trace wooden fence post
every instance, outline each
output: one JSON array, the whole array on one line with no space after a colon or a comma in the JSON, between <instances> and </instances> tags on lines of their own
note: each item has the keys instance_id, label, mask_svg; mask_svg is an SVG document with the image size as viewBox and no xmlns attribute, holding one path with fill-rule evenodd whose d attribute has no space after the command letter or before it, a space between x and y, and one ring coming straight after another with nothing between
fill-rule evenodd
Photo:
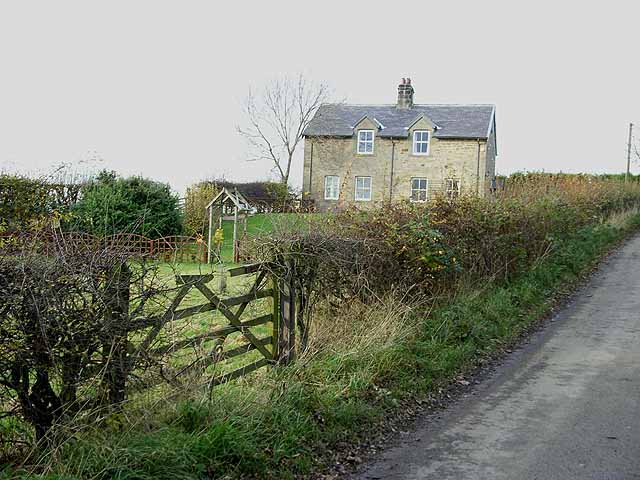
<instances>
[{"instance_id":1,"label":"wooden fence post","mask_svg":"<svg viewBox=\"0 0 640 480\"><path fill-rule=\"evenodd\" d=\"M112 269L108 278L106 289L109 293L109 301L105 315L105 336L103 344L103 355L106 359L106 369L105 382L108 403L114 405L123 402L126 397L126 380L128 373L128 361L127 350L129 323L130 282L131 272L125 262Z\"/></svg>"},{"instance_id":2,"label":"wooden fence post","mask_svg":"<svg viewBox=\"0 0 640 480\"><path fill-rule=\"evenodd\" d=\"M296 351L295 347L296 327L296 293L292 279L289 275L287 277L278 280L278 299L279 313L278 317L279 323L277 331L278 336L277 363L281 365L287 365L295 361Z\"/></svg>"},{"instance_id":3,"label":"wooden fence post","mask_svg":"<svg viewBox=\"0 0 640 480\"><path fill-rule=\"evenodd\" d=\"M279 343L280 319L280 304L279 279L271 273L270 278L271 287L273 292L272 303L272 321L273 325L272 332L272 350L273 360L277 362L279 359Z\"/></svg>"}]
</instances>

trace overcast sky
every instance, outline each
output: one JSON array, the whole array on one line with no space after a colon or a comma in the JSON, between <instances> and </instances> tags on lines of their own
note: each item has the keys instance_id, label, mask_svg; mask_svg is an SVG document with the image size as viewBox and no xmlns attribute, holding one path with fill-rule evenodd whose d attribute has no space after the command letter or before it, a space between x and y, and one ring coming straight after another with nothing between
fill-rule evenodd
<instances>
[{"instance_id":1,"label":"overcast sky","mask_svg":"<svg viewBox=\"0 0 640 480\"><path fill-rule=\"evenodd\" d=\"M640 2L491 2L434 2L405 0L401 2L293 1L227 2L201 1L65 1L0 0L0 170L44 171L61 162L77 162L98 157L104 166L124 174L140 174L168 182L179 192L198 179L223 176L245 181L269 176L270 164L246 162L246 147L234 129L240 120L240 108L250 85L259 87L273 77L301 72L334 88L336 97L355 103L395 103L398 80L412 77L417 103L494 103L497 107L498 154L497 169L501 174L523 169L576 172L624 171L629 121L640 122ZM298 159L291 178L299 184L302 166Z\"/></svg>"}]
</instances>

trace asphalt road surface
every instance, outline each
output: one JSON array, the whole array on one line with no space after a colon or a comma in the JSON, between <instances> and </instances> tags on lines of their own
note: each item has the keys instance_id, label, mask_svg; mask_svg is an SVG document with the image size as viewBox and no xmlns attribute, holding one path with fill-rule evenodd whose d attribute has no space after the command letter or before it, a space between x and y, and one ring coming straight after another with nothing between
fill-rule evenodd
<instances>
[{"instance_id":1,"label":"asphalt road surface","mask_svg":"<svg viewBox=\"0 0 640 480\"><path fill-rule=\"evenodd\" d=\"M596 479L601 480L640 479L640 237L636 237L609 258L584 289L523 347L512 353L498 369L478 385L471 387L466 395L440 415L426 418L413 431L404 435L397 445L386 451L356 479L486 479L547 480Z\"/></svg>"}]
</instances>

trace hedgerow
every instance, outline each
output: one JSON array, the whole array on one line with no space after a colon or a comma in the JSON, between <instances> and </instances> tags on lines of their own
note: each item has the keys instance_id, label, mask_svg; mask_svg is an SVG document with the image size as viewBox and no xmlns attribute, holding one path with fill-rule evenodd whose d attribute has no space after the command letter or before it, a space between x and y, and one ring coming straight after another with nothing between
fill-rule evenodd
<instances>
[{"instance_id":1,"label":"hedgerow","mask_svg":"<svg viewBox=\"0 0 640 480\"><path fill-rule=\"evenodd\" d=\"M412 290L417 295L435 295L453 289L461 280L508 279L528 268L555 249L567 235L574 234L585 226L597 224L616 213L640 207L640 185L636 183L626 185L619 181L577 176L559 177L533 175L518 177L500 197L481 198L468 196L452 199L439 195L427 203L413 203L407 202L388 204L366 211L350 208L330 216L312 219L308 225L276 231L253 240L253 258L274 263L287 270L295 269L294 275L307 295L343 297L384 294L397 289Z\"/></svg>"},{"instance_id":2,"label":"hedgerow","mask_svg":"<svg viewBox=\"0 0 640 480\"><path fill-rule=\"evenodd\" d=\"M241 478L290 478L309 475L338 446L369 433L378 421L409 397L430 394L463 373L482 357L501 348L537 318L550 310L553 296L570 288L613 244L639 227L640 191L638 184L591 177L560 177L533 175L515 179L496 198L436 198L427 204L401 203L364 211L349 209L333 215L297 218L296 224L256 238L251 249L254 259L268 261L276 273L293 276L304 296L301 332L304 340L298 361L289 367L266 370L246 381L225 385L211 397L199 391L172 392L169 398L135 399L114 422L108 419L77 433L54 454L44 456L25 470L49 473L51 478Z\"/></svg>"}]
</instances>

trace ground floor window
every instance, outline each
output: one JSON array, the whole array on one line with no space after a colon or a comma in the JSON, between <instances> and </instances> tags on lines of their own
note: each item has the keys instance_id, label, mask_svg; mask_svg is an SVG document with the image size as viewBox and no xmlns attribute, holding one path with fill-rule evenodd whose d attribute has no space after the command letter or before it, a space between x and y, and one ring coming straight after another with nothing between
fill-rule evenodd
<instances>
[{"instance_id":1,"label":"ground floor window","mask_svg":"<svg viewBox=\"0 0 640 480\"><path fill-rule=\"evenodd\" d=\"M428 180L425 178L411 178L411 200L418 202L426 201L428 197Z\"/></svg>"},{"instance_id":2,"label":"ground floor window","mask_svg":"<svg viewBox=\"0 0 640 480\"><path fill-rule=\"evenodd\" d=\"M450 178L446 180L446 195L450 198L457 197L460 193L460 183L461 185L460 179Z\"/></svg>"},{"instance_id":3,"label":"ground floor window","mask_svg":"<svg viewBox=\"0 0 640 480\"><path fill-rule=\"evenodd\" d=\"M324 200L338 200L339 196L339 176L325 176L324 193Z\"/></svg>"},{"instance_id":4,"label":"ground floor window","mask_svg":"<svg viewBox=\"0 0 640 480\"><path fill-rule=\"evenodd\" d=\"M355 201L371 201L371 177L365 177L355 176Z\"/></svg>"}]
</instances>

